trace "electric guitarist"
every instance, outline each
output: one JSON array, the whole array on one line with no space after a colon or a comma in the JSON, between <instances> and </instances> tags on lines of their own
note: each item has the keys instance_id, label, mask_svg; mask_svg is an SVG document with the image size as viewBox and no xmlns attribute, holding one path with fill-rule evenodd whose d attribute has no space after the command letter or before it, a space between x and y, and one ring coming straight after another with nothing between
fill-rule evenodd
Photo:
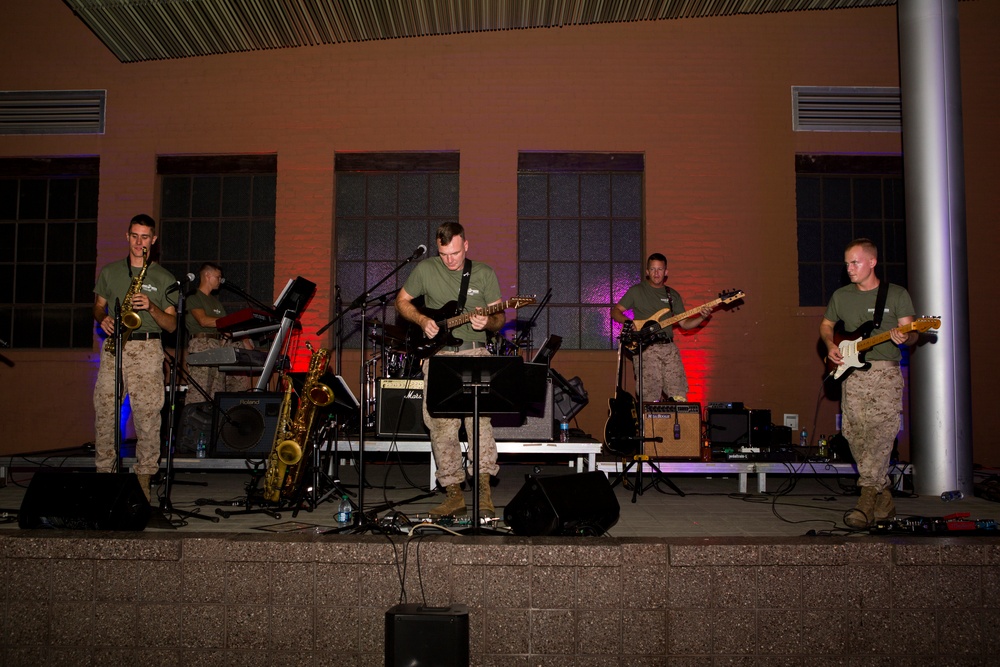
<instances>
[{"instance_id":1,"label":"electric guitarist","mask_svg":"<svg viewBox=\"0 0 1000 667\"><path fill-rule=\"evenodd\" d=\"M657 402L664 396L673 401L685 402L687 398L688 382L679 351L673 341L673 327L667 327L643 348L642 403ZM665 256L657 252L649 256L646 263L645 280L631 287L611 310L611 319L622 324L636 320L645 320L667 307L673 313L685 312L680 293L666 285L667 263ZM691 329L701 325L711 317L711 308L707 305L700 309L699 313L677 323L682 328ZM632 318L627 317L627 311L632 311Z\"/></svg>"},{"instance_id":2,"label":"electric guitarist","mask_svg":"<svg viewBox=\"0 0 1000 667\"><path fill-rule=\"evenodd\" d=\"M842 433L849 443L858 468L861 497L856 506L845 515L844 520L851 528L866 529L877 520L892 519L896 513L888 473L890 453L901 424L903 381L899 366L902 355L899 346L916 344L919 334L912 327L915 311L909 294L903 287L880 281L875 272L878 254L876 246L868 239L860 238L850 242L845 250L845 264L850 284L836 290L831 297L819 329L830 363L842 365L844 358L834 336L835 324L841 320L848 331L865 328L872 334L889 333L889 339L866 351L867 369L856 368L841 384Z\"/></svg>"},{"instance_id":3,"label":"electric guitarist","mask_svg":"<svg viewBox=\"0 0 1000 667\"><path fill-rule=\"evenodd\" d=\"M501 302L500 286L494 270L484 263L468 260L466 256L469 245L464 228L457 221L441 224L436 233L438 254L418 263L405 281L395 300L395 307L402 317L418 326L426 339L436 339L441 329L434 318L421 312L412 301L423 296L425 308L439 310L451 301L457 301L456 309L469 314L468 321L453 330L454 337L461 340L461 345L441 347L436 354L453 354L471 356L488 356L486 330L497 332L503 325L506 317L503 309L492 309L488 315L481 312ZM432 418L424 404L423 414L430 433L433 454L437 465L437 480L447 493L445 501L428 511L435 516L464 516L468 511L461 485L465 480L459 434L460 418ZM496 447L490 417L481 417L479 427L479 508L484 515L496 516L490 492L490 478L499 472ZM473 433L472 417L465 419L467 433ZM427 359L423 364L425 382L429 381Z\"/></svg>"}]
</instances>

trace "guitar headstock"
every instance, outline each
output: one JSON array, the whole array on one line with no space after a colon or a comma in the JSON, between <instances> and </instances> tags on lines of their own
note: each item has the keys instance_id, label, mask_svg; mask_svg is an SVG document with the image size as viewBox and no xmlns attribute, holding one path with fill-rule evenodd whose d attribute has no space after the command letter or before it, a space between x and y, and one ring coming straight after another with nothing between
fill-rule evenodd
<instances>
[{"instance_id":1,"label":"guitar headstock","mask_svg":"<svg viewBox=\"0 0 1000 667\"><path fill-rule=\"evenodd\" d=\"M532 305L536 303L536 299L534 295L530 296L523 295L519 295L509 299L509 307L515 309L523 307L528 305Z\"/></svg>"},{"instance_id":2,"label":"guitar headstock","mask_svg":"<svg viewBox=\"0 0 1000 667\"><path fill-rule=\"evenodd\" d=\"M924 316L914 320L911 325L913 331L925 332L931 329L938 329L941 325L941 321L939 317Z\"/></svg>"},{"instance_id":3,"label":"guitar headstock","mask_svg":"<svg viewBox=\"0 0 1000 667\"><path fill-rule=\"evenodd\" d=\"M729 291L719 292L719 298L723 304L728 304L738 300L744 299L746 295L743 291L734 289Z\"/></svg>"}]
</instances>

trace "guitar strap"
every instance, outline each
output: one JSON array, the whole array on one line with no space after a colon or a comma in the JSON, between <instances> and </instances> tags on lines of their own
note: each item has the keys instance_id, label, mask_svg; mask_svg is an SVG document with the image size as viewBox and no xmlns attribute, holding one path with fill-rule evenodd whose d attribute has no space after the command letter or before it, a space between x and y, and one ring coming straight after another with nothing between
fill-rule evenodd
<instances>
[{"instance_id":1,"label":"guitar strap","mask_svg":"<svg viewBox=\"0 0 1000 667\"><path fill-rule=\"evenodd\" d=\"M872 320L874 324L874 331L880 328L889 285L888 280L881 280L879 287Z\"/></svg>"},{"instance_id":2,"label":"guitar strap","mask_svg":"<svg viewBox=\"0 0 1000 667\"><path fill-rule=\"evenodd\" d=\"M468 289L471 277L472 261L466 257L463 269L462 280L460 288L460 294L458 295L456 313L459 314L463 313L468 293Z\"/></svg>"}]
</instances>

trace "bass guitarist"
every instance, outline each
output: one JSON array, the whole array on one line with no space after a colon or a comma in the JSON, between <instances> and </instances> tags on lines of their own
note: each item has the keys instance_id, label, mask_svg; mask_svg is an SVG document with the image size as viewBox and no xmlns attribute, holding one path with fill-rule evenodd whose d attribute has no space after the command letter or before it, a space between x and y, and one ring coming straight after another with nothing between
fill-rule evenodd
<instances>
[{"instance_id":1,"label":"bass guitarist","mask_svg":"<svg viewBox=\"0 0 1000 667\"><path fill-rule=\"evenodd\" d=\"M898 328L913 323L915 313L910 296L902 286L887 284L881 317L876 317L875 311L879 296L880 281L874 270L877 263L877 248L868 238L852 240L845 250L845 264L850 284L836 290L830 300L820 326L820 335L826 347L829 361L839 366L844 360L834 336L834 327L839 320L852 332L877 320L881 323L872 333L890 332L890 339L871 348L865 356L870 365L866 370L858 369L843 381L841 405L843 434L848 441L858 469L861 497L856 506L845 515L845 523L852 528L867 529L874 521L894 518L895 512L888 475L889 461L893 444L900 427L903 381L899 366L901 356L900 345L911 345L917 342L918 332L905 333Z\"/></svg>"},{"instance_id":2,"label":"bass guitarist","mask_svg":"<svg viewBox=\"0 0 1000 667\"><path fill-rule=\"evenodd\" d=\"M679 351L673 341L672 326L660 330L650 337L650 342L643 341L643 352L642 403L657 402L664 396L669 400L683 402L687 400L688 383ZM645 280L631 287L611 310L612 319L621 324L638 320L646 320L667 308L671 314L684 312L683 302L679 293L665 284L667 273L667 261L665 255L654 253L647 258ZM710 318L712 308L706 304L694 315L676 324L686 330L700 326ZM631 320L627 315L627 311L633 311Z\"/></svg>"},{"instance_id":3,"label":"bass guitarist","mask_svg":"<svg viewBox=\"0 0 1000 667\"><path fill-rule=\"evenodd\" d=\"M498 332L506 322L503 310L487 315L476 312L502 302L499 282L493 269L484 263L465 259L469 246L463 226L456 222L441 224L436 233L438 256L422 260L412 271L395 299L395 307L402 317L420 327L426 339L439 339L450 332L441 330L435 318L419 310L412 300L423 296L425 309L438 310L457 300L457 309L470 314L469 321L453 330L448 342L462 341L459 345L444 345L436 353L472 356L489 356L486 331ZM423 418L430 432L432 450L437 466L437 480L447 493L446 500L429 511L432 516L465 516L468 511L461 483L465 480L459 436L460 420L456 418L434 418L423 405ZM498 474L497 453L490 417L481 417L479 427L479 508L485 516L496 516L490 488L490 479ZM466 431L471 434L473 430L472 417L465 417ZM424 359L423 368L426 383L429 363ZM450 317L461 313L446 313L444 317Z\"/></svg>"}]
</instances>

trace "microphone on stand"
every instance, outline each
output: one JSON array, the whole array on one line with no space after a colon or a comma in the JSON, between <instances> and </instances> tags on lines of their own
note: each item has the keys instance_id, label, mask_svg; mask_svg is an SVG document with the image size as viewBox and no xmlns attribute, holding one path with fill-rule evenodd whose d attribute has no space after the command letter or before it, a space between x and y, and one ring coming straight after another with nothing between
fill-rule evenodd
<instances>
[{"instance_id":1,"label":"microphone on stand","mask_svg":"<svg viewBox=\"0 0 1000 667\"><path fill-rule=\"evenodd\" d=\"M412 261L417 259L423 255L427 250L427 245L422 244L417 247L413 253L409 258L408 261Z\"/></svg>"},{"instance_id":2,"label":"microphone on stand","mask_svg":"<svg viewBox=\"0 0 1000 667\"><path fill-rule=\"evenodd\" d=\"M193 283L197 280L197 276L193 273L187 273L183 278L175 282L174 285L169 288L168 291L173 291L178 289L185 290L189 285Z\"/></svg>"}]
</instances>

